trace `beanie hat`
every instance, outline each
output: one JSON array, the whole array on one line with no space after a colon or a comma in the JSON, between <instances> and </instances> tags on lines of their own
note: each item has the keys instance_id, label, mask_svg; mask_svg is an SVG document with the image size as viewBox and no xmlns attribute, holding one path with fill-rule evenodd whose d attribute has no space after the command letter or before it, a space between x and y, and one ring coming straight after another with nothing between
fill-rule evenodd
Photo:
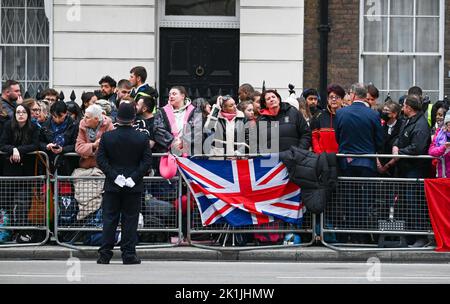
<instances>
[{"instance_id":1,"label":"beanie hat","mask_svg":"<svg viewBox=\"0 0 450 304\"><path fill-rule=\"evenodd\" d=\"M116 120L120 123L127 124L131 123L135 120L136 114L135 108L133 104L129 103L122 102L119 107L117 116Z\"/></svg>"},{"instance_id":2,"label":"beanie hat","mask_svg":"<svg viewBox=\"0 0 450 304\"><path fill-rule=\"evenodd\" d=\"M444 119L444 125L445 125L450 122L450 110L448 111L447 112Z\"/></svg>"},{"instance_id":3,"label":"beanie hat","mask_svg":"<svg viewBox=\"0 0 450 304\"><path fill-rule=\"evenodd\" d=\"M309 88L311 89L305 89L302 94L302 95L306 100L309 96L313 95L314 96L319 96L319 95L316 89L315 89Z\"/></svg>"}]
</instances>

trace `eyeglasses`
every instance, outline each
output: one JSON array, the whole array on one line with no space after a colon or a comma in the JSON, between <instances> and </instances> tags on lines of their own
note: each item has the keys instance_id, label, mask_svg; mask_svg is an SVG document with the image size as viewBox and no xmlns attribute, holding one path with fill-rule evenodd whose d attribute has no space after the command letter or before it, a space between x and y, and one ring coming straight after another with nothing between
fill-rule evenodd
<instances>
[{"instance_id":1,"label":"eyeglasses","mask_svg":"<svg viewBox=\"0 0 450 304\"><path fill-rule=\"evenodd\" d=\"M37 112L41 112L41 109L39 108L32 108L32 110L31 108L32 112L39 113Z\"/></svg>"},{"instance_id":2,"label":"eyeglasses","mask_svg":"<svg viewBox=\"0 0 450 304\"><path fill-rule=\"evenodd\" d=\"M342 98L338 96L329 96L329 99L332 100L339 100Z\"/></svg>"}]
</instances>

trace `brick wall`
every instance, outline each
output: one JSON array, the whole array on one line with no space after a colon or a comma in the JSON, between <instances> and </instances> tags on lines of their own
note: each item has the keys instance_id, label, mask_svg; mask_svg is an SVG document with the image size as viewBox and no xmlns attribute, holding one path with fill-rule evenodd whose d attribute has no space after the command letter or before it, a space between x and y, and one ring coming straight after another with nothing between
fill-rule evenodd
<instances>
[{"instance_id":1,"label":"brick wall","mask_svg":"<svg viewBox=\"0 0 450 304\"><path fill-rule=\"evenodd\" d=\"M318 27L320 22L319 7L319 1L315 0L305 0L304 27L304 79L303 88L318 88L320 83L320 36L318 31Z\"/></svg>"},{"instance_id":2,"label":"brick wall","mask_svg":"<svg viewBox=\"0 0 450 304\"><path fill-rule=\"evenodd\" d=\"M353 83L358 81L359 74L359 0L329 0L329 21L331 28L329 35L328 52L328 84L337 83L345 87L349 86ZM319 87L320 81L320 35L317 29L320 24L319 0L305 0L305 19L304 56L304 87Z\"/></svg>"},{"instance_id":3,"label":"brick wall","mask_svg":"<svg viewBox=\"0 0 450 304\"><path fill-rule=\"evenodd\" d=\"M329 33L328 83L338 83L347 88L351 83L359 81L359 0L329 0L329 21L331 28L331 32ZM320 36L317 29L320 23L319 1L315 0L305 0L305 19L304 74L304 87L319 87L320 79L319 68L320 70ZM450 69L450 30L445 30L444 79L444 94L450 98L450 79L449 75ZM447 0L445 4L445 29L450 28L450 0Z\"/></svg>"}]
</instances>

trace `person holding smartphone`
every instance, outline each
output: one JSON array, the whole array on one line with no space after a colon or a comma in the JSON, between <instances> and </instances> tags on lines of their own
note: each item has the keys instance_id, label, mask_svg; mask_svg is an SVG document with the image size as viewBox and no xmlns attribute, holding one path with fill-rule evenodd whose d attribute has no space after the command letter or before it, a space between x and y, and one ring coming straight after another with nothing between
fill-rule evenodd
<instances>
[{"instance_id":1,"label":"person holding smartphone","mask_svg":"<svg viewBox=\"0 0 450 304\"><path fill-rule=\"evenodd\" d=\"M62 155L66 153L75 152L75 146L78 133L78 123L72 119L68 112L66 103L63 101L56 101L50 108L51 117L42 125L40 136L40 146L41 150L47 153L52 163L54 161L57 155ZM58 173L65 175L70 175L76 165L77 167L78 160L72 157L70 161L65 161L63 157L60 157L55 165L61 171Z\"/></svg>"}]
</instances>

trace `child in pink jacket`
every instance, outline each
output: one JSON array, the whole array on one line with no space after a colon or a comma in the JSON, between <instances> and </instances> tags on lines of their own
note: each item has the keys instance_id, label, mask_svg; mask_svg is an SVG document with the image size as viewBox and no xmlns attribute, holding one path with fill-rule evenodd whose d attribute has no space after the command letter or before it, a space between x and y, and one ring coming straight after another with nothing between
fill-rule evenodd
<instances>
[{"instance_id":1,"label":"child in pink jacket","mask_svg":"<svg viewBox=\"0 0 450 304\"><path fill-rule=\"evenodd\" d=\"M448 111L444 119L444 123L443 127L437 130L431 145L430 145L428 153L432 156L439 157L443 157L445 162L445 176L443 176L442 163L442 159L439 159L437 166L437 177L445 177L450 178L450 111Z\"/></svg>"}]
</instances>

